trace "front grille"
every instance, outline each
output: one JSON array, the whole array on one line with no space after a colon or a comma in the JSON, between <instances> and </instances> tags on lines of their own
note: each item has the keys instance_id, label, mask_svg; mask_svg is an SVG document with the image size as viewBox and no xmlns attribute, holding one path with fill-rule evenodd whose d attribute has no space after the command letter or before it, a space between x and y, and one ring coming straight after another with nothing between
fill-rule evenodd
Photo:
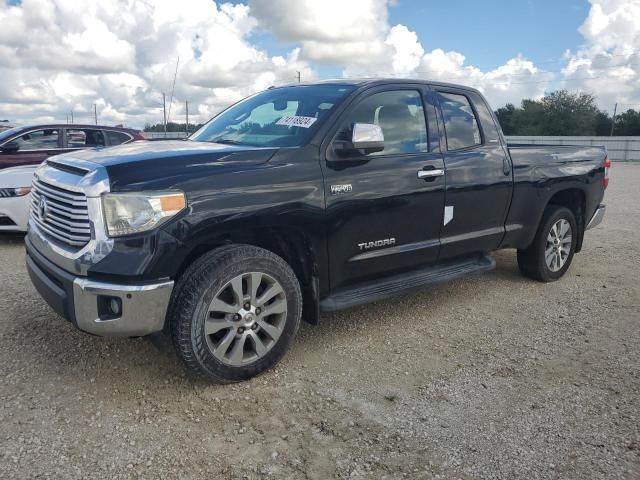
<instances>
[{"instance_id":1,"label":"front grille","mask_svg":"<svg viewBox=\"0 0 640 480\"><path fill-rule=\"evenodd\" d=\"M0 198L5 198L14 197L15 195L14 190L16 189L10 188L0 188Z\"/></svg>"},{"instance_id":2,"label":"front grille","mask_svg":"<svg viewBox=\"0 0 640 480\"><path fill-rule=\"evenodd\" d=\"M82 193L55 186L42 180L34 179L32 188L31 219L43 232L56 241L75 247L81 247L87 244L91 237L91 233L86 196Z\"/></svg>"}]
</instances>

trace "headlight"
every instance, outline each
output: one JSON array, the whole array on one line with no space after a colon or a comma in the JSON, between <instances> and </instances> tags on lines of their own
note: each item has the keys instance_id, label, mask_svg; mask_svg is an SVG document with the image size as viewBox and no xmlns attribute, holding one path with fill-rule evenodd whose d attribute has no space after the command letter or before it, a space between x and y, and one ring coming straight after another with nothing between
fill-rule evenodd
<instances>
[{"instance_id":1,"label":"headlight","mask_svg":"<svg viewBox=\"0 0 640 480\"><path fill-rule=\"evenodd\" d=\"M162 224L185 208L186 202L184 192L141 192L139 193L112 193L106 194L102 197L104 214L108 235L113 237L148 231Z\"/></svg>"},{"instance_id":2,"label":"headlight","mask_svg":"<svg viewBox=\"0 0 640 480\"><path fill-rule=\"evenodd\" d=\"M20 187L18 188L0 188L0 197L17 197L24 196L30 193L31 187Z\"/></svg>"}]
</instances>

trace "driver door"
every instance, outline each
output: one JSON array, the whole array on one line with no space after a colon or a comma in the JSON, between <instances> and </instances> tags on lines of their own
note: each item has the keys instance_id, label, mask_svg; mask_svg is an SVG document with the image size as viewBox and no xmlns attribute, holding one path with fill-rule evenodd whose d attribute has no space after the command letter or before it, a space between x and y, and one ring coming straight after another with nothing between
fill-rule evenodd
<instances>
[{"instance_id":1,"label":"driver door","mask_svg":"<svg viewBox=\"0 0 640 480\"><path fill-rule=\"evenodd\" d=\"M430 93L424 86L403 85L368 90L358 96L337 122L337 129L332 135L322 163L326 203L326 222L331 289L337 288L416 268L436 261L440 248L439 235L443 217L445 180L443 158L436 138L430 142L427 125L436 132L435 112L432 106L424 101ZM384 150L366 155L356 153L342 159L333 146L351 137L354 123L377 124L384 134ZM419 178L419 172L425 170L442 171L438 175Z\"/></svg>"}]
</instances>

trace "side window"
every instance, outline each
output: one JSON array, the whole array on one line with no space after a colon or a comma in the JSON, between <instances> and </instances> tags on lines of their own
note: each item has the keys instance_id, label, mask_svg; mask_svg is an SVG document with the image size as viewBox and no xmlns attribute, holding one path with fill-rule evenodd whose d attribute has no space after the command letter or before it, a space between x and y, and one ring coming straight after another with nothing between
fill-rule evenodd
<instances>
[{"instance_id":1,"label":"side window","mask_svg":"<svg viewBox=\"0 0 640 480\"><path fill-rule=\"evenodd\" d=\"M479 118L485 138L485 142L490 143L498 143L500 139L496 123L486 102L480 95L474 93L470 96Z\"/></svg>"},{"instance_id":2,"label":"side window","mask_svg":"<svg viewBox=\"0 0 640 480\"><path fill-rule=\"evenodd\" d=\"M56 129L44 129L27 133L13 140L18 143L20 150L42 150L57 149L58 145L59 131Z\"/></svg>"},{"instance_id":3,"label":"side window","mask_svg":"<svg viewBox=\"0 0 640 480\"><path fill-rule=\"evenodd\" d=\"M66 129L67 147L70 148L82 148L104 146L105 142L103 133L101 130L87 129Z\"/></svg>"},{"instance_id":4,"label":"side window","mask_svg":"<svg viewBox=\"0 0 640 480\"><path fill-rule=\"evenodd\" d=\"M469 100L465 95L439 92L440 103L444 120L447 142L447 150L455 150L480 145L482 141L477 119L470 104Z\"/></svg>"},{"instance_id":5,"label":"side window","mask_svg":"<svg viewBox=\"0 0 640 480\"><path fill-rule=\"evenodd\" d=\"M126 142L130 141L131 137L127 134L123 132L115 131L110 131L108 130L105 132L107 137L109 145L113 146L114 145L119 145Z\"/></svg>"},{"instance_id":6,"label":"side window","mask_svg":"<svg viewBox=\"0 0 640 480\"><path fill-rule=\"evenodd\" d=\"M354 123L366 123L380 125L384 135L384 151L369 154L371 156L410 153L428 152L427 130L424 109L420 93L413 90L398 90L378 93L371 95L360 102L349 114L339 131L338 138L348 140Z\"/></svg>"}]
</instances>

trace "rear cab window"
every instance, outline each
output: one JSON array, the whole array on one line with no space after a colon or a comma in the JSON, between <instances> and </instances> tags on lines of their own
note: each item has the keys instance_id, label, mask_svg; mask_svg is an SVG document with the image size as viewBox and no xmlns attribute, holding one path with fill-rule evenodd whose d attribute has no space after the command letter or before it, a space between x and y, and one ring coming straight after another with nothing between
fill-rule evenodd
<instances>
[{"instance_id":1,"label":"rear cab window","mask_svg":"<svg viewBox=\"0 0 640 480\"><path fill-rule=\"evenodd\" d=\"M461 93L438 92L439 101L443 117L448 151L463 149L481 145L483 142L478 120L468 97Z\"/></svg>"}]
</instances>

